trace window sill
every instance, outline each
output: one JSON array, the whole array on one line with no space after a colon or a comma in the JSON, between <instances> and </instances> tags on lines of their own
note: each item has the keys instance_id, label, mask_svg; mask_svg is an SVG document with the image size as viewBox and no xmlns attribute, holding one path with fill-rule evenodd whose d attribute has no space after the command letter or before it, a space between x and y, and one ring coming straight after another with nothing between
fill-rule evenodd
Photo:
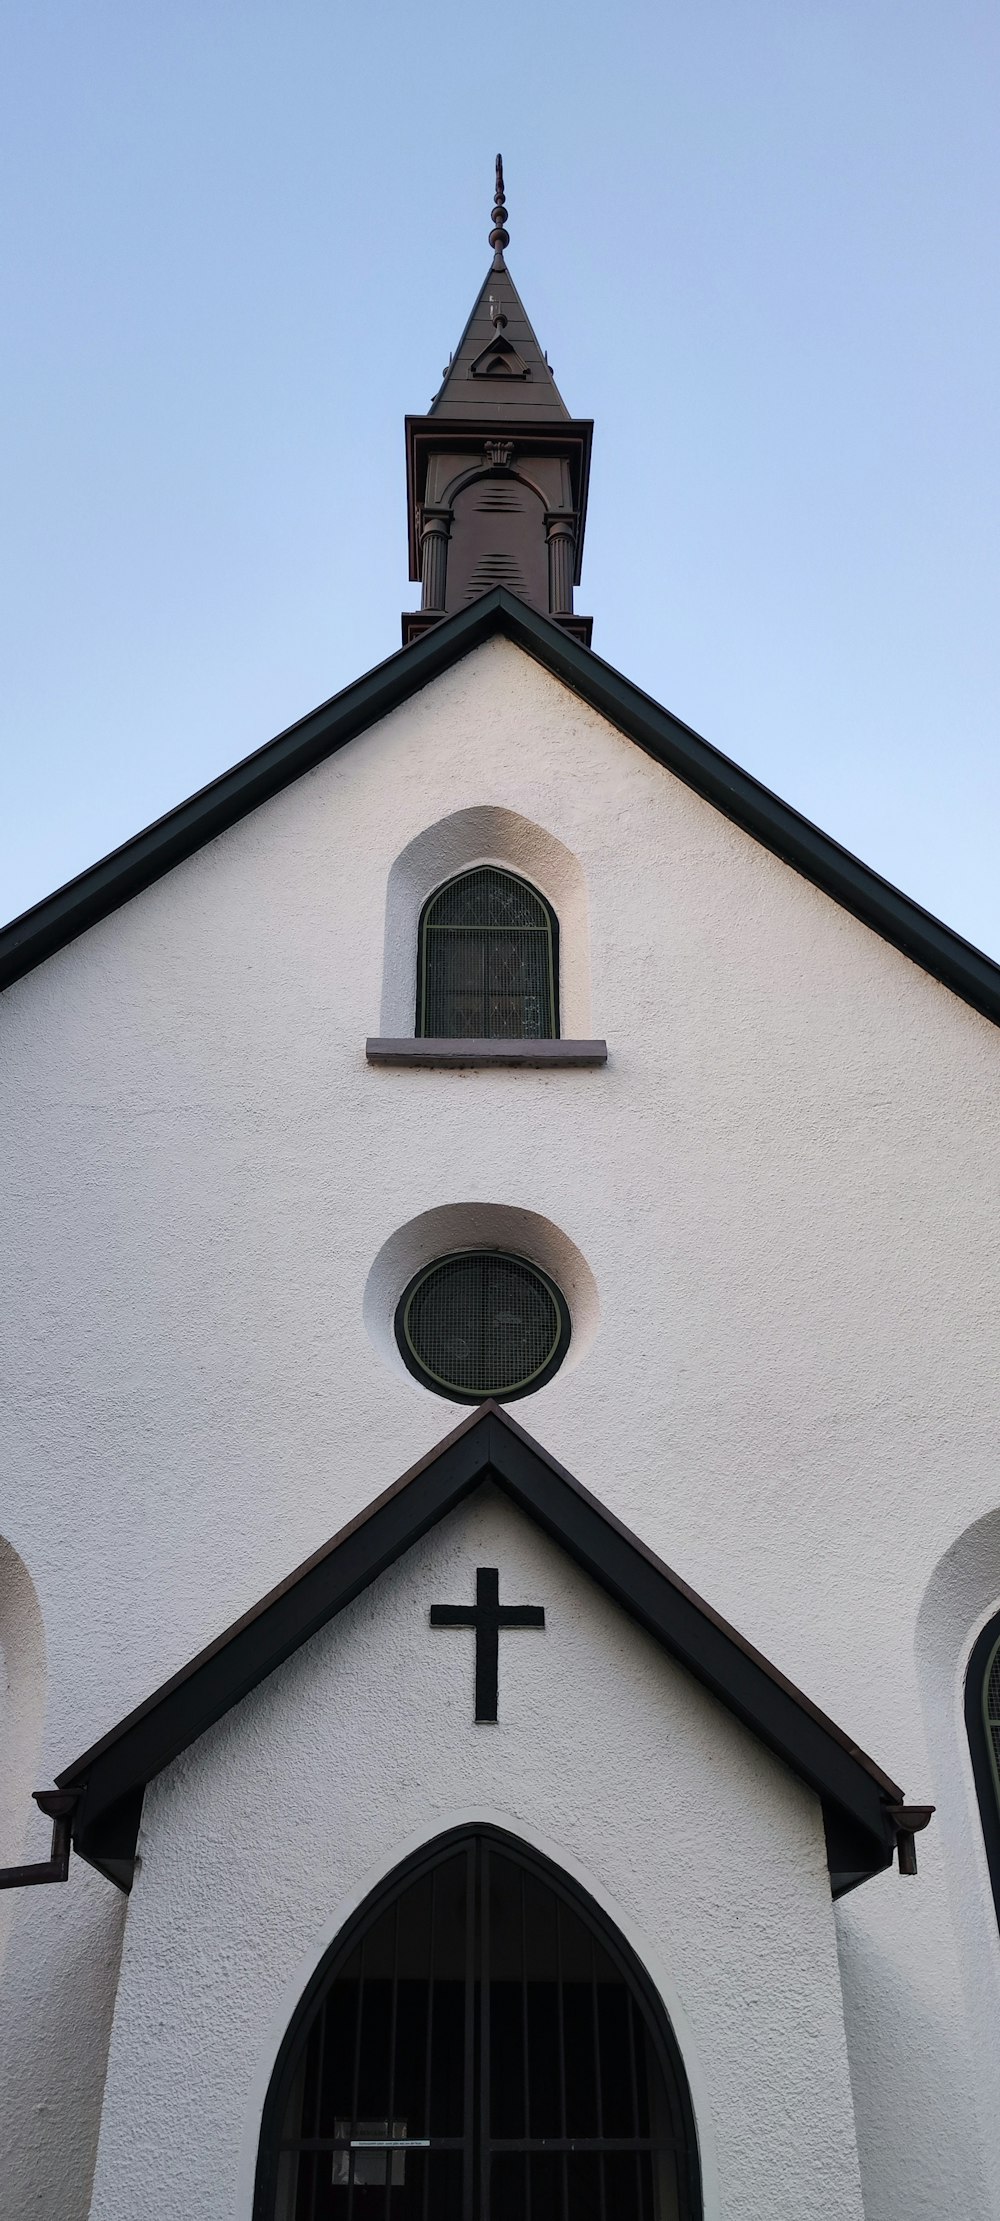
<instances>
[{"instance_id":1,"label":"window sill","mask_svg":"<svg viewBox=\"0 0 1000 2221\"><path fill-rule=\"evenodd\" d=\"M593 1067L606 1065L609 1051L605 1040L571 1040L567 1039L515 1040L428 1038L368 1038L366 1045L367 1062L374 1065L442 1067Z\"/></svg>"}]
</instances>

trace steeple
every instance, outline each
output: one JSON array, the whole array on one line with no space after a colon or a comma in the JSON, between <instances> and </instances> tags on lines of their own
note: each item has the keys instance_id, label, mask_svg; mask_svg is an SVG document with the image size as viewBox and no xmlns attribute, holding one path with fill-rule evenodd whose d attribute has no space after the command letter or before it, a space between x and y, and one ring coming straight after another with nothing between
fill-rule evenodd
<instances>
[{"instance_id":1,"label":"steeple","mask_svg":"<svg viewBox=\"0 0 1000 2221\"><path fill-rule=\"evenodd\" d=\"M508 244L502 162L498 154L493 227L488 237L494 249L493 261L457 349L443 375L443 382L429 413L455 419L492 414L505 421L539 418L569 419L569 413L507 269L503 250Z\"/></svg>"},{"instance_id":2,"label":"steeple","mask_svg":"<svg viewBox=\"0 0 1000 2221\"><path fill-rule=\"evenodd\" d=\"M591 421L571 419L503 258L509 242L502 164L498 154L490 240L493 262L427 416L406 419L411 579L422 581L422 610L403 614L403 639L409 642L442 618L500 584L560 624L589 647L592 620L573 614L573 589L580 577L592 430Z\"/></svg>"}]
</instances>

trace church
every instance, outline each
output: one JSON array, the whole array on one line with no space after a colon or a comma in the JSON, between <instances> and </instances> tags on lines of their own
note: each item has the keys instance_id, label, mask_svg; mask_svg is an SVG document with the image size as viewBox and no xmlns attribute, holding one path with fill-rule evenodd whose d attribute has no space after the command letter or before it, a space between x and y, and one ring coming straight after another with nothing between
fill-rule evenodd
<instances>
[{"instance_id":1,"label":"church","mask_svg":"<svg viewBox=\"0 0 1000 2221\"><path fill-rule=\"evenodd\" d=\"M432 405L405 423L410 569L421 594L387 660L0 933L5 1321L0 1473L0 2066L4 2221L996 2221L1000 2213L1000 1399L998 1389L1000 970L601 660L579 609L593 425L569 412L513 282L499 161L487 276Z\"/></svg>"}]
</instances>

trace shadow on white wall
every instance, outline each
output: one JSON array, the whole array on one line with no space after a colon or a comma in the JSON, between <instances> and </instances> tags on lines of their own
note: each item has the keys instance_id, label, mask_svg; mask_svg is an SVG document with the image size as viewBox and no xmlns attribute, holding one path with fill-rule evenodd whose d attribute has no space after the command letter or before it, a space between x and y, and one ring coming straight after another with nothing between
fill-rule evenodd
<instances>
[{"instance_id":1,"label":"shadow on white wall","mask_svg":"<svg viewBox=\"0 0 1000 2221\"><path fill-rule=\"evenodd\" d=\"M42 1739L46 1693L46 1654L43 1621L35 1587L21 1557L7 1540L0 1536L0 1865L19 1864L24 1854L28 1825L35 1810L31 1802ZM0 1893L0 1960L3 1953L12 1916L21 1891L4 1891ZM45 1839L37 1855L47 1856L49 1823L38 1822Z\"/></svg>"}]
</instances>

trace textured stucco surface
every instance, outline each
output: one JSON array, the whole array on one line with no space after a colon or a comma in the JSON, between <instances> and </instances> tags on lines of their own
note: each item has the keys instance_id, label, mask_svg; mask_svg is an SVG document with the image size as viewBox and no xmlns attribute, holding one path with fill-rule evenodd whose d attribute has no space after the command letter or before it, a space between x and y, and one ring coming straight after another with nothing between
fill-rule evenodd
<instances>
[{"instance_id":1,"label":"textured stucco surface","mask_svg":"<svg viewBox=\"0 0 1000 2221\"><path fill-rule=\"evenodd\" d=\"M913 1649L919 1611L936 1567L999 1504L996 1354L1000 1033L714 812L506 641L495 641L19 984L0 1003L5 1168L0 1236L7 1286L0 1434L0 1531L26 1567L43 1616L49 1688L40 1766L50 1776L442 1436L450 1407L386 1361L363 1323L364 1287L384 1245L424 1213L457 1203L505 1204L558 1228L592 1273L600 1322L584 1358L517 1407L525 1425L920 1797L948 1804L962 1761L955 1705L926 1712ZM577 859L589 926L591 1028L611 1045L606 1070L419 1072L367 1067L363 1042L380 1027L390 874L428 827L485 808L529 822ZM922 1844L916 1884L885 1876L837 1913L868 2221L996 2214L982 2185L1000 2150L1000 2117L969 2022L969 1952L996 1982L997 1926L974 1853L955 1882L942 1815ZM10 2221L84 2221L100 2044L114 1970L106 1886L78 1871L67 1889L21 1900L12 1926L0 2052L44 2062L46 2116L16 2112L19 2152L5 2183ZM969 1637L938 1622L952 1691ZM77 2014L92 2031L87 2076L64 2029Z\"/></svg>"},{"instance_id":2,"label":"textured stucco surface","mask_svg":"<svg viewBox=\"0 0 1000 2221\"><path fill-rule=\"evenodd\" d=\"M597 1888L660 1979L691 2074L706 2162L708 2221L861 2221L860 2186L821 1815L816 1801L503 1500L487 1490L438 1529L164 1777L148 1800L111 2049L93 2207L94 2221L125 2221L155 2211L158 2221L249 2221L261 2099L289 2011L330 1938L331 1920L407 1850L475 1810L547 1847ZM427 1625L430 1602L472 1597L479 1563L498 1565L503 1599L545 1603L546 1629L501 1638L499 1724L473 1724L473 1638Z\"/></svg>"}]
</instances>

